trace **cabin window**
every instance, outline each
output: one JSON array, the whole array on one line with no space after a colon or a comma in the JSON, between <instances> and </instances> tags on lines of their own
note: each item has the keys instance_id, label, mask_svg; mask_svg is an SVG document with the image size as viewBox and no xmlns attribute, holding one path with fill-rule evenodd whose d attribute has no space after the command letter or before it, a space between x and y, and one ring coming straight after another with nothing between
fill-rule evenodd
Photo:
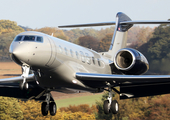
<instances>
[{"instance_id":1,"label":"cabin window","mask_svg":"<svg viewBox=\"0 0 170 120\"><path fill-rule=\"evenodd\" d=\"M85 62L85 57L83 52L81 51L80 50L81 58L82 62Z\"/></svg>"},{"instance_id":2,"label":"cabin window","mask_svg":"<svg viewBox=\"0 0 170 120\"><path fill-rule=\"evenodd\" d=\"M98 61L98 65L101 66L101 63L99 58Z\"/></svg>"},{"instance_id":3,"label":"cabin window","mask_svg":"<svg viewBox=\"0 0 170 120\"><path fill-rule=\"evenodd\" d=\"M15 39L15 41L21 41L23 36L17 36Z\"/></svg>"},{"instance_id":4,"label":"cabin window","mask_svg":"<svg viewBox=\"0 0 170 120\"><path fill-rule=\"evenodd\" d=\"M79 58L79 54L76 50L75 54L76 52L76 56L78 60Z\"/></svg>"},{"instance_id":5,"label":"cabin window","mask_svg":"<svg viewBox=\"0 0 170 120\"><path fill-rule=\"evenodd\" d=\"M91 60L89 54L87 53L85 53L86 58L86 62L89 64L91 64Z\"/></svg>"},{"instance_id":6,"label":"cabin window","mask_svg":"<svg viewBox=\"0 0 170 120\"><path fill-rule=\"evenodd\" d=\"M92 57L93 64L95 65L95 59L96 58Z\"/></svg>"},{"instance_id":7,"label":"cabin window","mask_svg":"<svg viewBox=\"0 0 170 120\"><path fill-rule=\"evenodd\" d=\"M65 46L64 51L65 49L65 54L68 55L67 48Z\"/></svg>"},{"instance_id":8,"label":"cabin window","mask_svg":"<svg viewBox=\"0 0 170 120\"><path fill-rule=\"evenodd\" d=\"M39 42L43 42L43 38L38 36L37 37L36 41Z\"/></svg>"},{"instance_id":9,"label":"cabin window","mask_svg":"<svg viewBox=\"0 0 170 120\"><path fill-rule=\"evenodd\" d=\"M59 53L62 53L62 48L63 47L59 46Z\"/></svg>"},{"instance_id":10,"label":"cabin window","mask_svg":"<svg viewBox=\"0 0 170 120\"><path fill-rule=\"evenodd\" d=\"M70 53L73 58L74 56L72 49L70 49Z\"/></svg>"},{"instance_id":11,"label":"cabin window","mask_svg":"<svg viewBox=\"0 0 170 120\"><path fill-rule=\"evenodd\" d=\"M35 36L24 36L23 42L24 41L35 41Z\"/></svg>"}]
</instances>

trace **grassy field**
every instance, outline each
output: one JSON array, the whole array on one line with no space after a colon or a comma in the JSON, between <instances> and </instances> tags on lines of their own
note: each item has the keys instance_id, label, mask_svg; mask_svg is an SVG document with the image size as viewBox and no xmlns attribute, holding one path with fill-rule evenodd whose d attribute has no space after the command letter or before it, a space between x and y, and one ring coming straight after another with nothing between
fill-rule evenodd
<instances>
[{"instance_id":1,"label":"grassy field","mask_svg":"<svg viewBox=\"0 0 170 120\"><path fill-rule=\"evenodd\" d=\"M58 108L70 106L68 105L74 105L87 104L91 105L95 104L96 101L100 101L102 96L102 94L93 94L95 95L82 96L70 98L64 99L60 99L55 101L57 105Z\"/></svg>"}]
</instances>

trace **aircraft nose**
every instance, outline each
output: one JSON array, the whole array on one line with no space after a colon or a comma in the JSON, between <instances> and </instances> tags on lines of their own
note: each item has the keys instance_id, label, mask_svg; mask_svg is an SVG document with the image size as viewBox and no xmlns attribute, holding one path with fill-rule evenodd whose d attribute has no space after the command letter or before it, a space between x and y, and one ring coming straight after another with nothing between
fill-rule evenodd
<instances>
[{"instance_id":1,"label":"aircraft nose","mask_svg":"<svg viewBox=\"0 0 170 120\"><path fill-rule=\"evenodd\" d=\"M28 60L28 52L29 50L27 46L25 45L23 45L19 44L15 45L14 44L10 46L10 50L9 51L11 55L11 58L16 62L19 64L26 63Z\"/></svg>"},{"instance_id":2,"label":"aircraft nose","mask_svg":"<svg viewBox=\"0 0 170 120\"><path fill-rule=\"evenodd\" d=\"M27 54L26 53L24 48L22 47L17 47L12 50L12 54L14 55L19 59L24 59L22 58L26 57Z\"/></svg>"}]
</instances>

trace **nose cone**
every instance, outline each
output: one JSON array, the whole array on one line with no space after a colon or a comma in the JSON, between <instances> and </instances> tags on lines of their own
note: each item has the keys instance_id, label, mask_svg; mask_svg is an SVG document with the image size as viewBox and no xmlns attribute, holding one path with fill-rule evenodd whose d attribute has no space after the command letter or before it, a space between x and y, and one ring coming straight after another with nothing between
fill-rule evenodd
<instances>
[{"instance_id":1,"label":"nose cone","mask_svg":"<svg viewBox=\"0 0 170 120\"><path fill-rule=\"evenodd\" d=\"M26 63L27 63L28 59L28 47L23 44L17 43L13 43L15 44L11 44L9 51L13 60L17 63L19 64Z\"/></svg>"},{"instance_id":2,"label":"nose cone","mask_svg":"<svg viewBox=\"0 0 170 120\"><path fill-rule=\"evenodd\" d=\"M25 59L27 55L25 49L21 46L19 46L17 47L12 50L12 54L14 55L19 59L23 61L24 59L24 57Z\"/></svg>"}]
</instances>

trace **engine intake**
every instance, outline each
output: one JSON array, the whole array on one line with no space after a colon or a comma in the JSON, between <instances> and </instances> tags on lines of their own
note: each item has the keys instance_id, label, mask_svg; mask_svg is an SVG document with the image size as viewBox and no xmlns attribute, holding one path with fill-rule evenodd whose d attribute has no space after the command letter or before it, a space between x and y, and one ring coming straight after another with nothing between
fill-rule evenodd
<instances>
[{"instance_id":1,"label":"engine intake","mask_svg":"<svg viewBox=\"0 0 170 120\"><path fill-rule=\"evenodd\" d=\"M124 49L120 49L117 53L114 59L114 63L117 69L121 71L124 74L133 75L137 75L144 74L149 69L149 65L147 60L143 54L136 50L131 48L122 48Z\"/></svg>"}]
</instances>

